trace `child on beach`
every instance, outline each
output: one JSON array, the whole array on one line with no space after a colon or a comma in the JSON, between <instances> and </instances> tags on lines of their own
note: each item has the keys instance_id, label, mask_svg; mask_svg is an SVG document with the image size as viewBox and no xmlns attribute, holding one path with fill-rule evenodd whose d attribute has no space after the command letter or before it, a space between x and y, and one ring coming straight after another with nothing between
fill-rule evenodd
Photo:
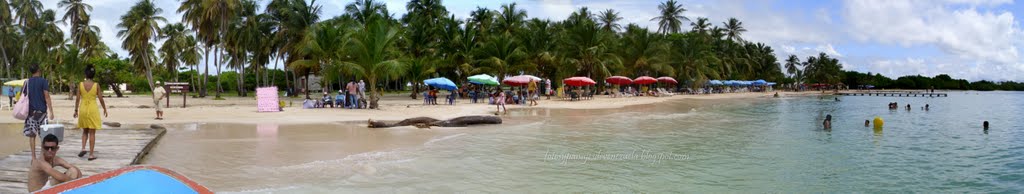
<instances>
[{"instance_id":1,"label":"child on beach","mask_svg":"<svg viewBox=\"0 0 1024 194\"><path fill-rule=\"evenodd\" d=\"M507 110L505 107L505 93L499 88L497 93L498 93L495 101L496 107L496 109L499 108L501 109L497 110L495 114L502 111L503 109L504 111L507 115Z\"/></svg>"}]
</instances>

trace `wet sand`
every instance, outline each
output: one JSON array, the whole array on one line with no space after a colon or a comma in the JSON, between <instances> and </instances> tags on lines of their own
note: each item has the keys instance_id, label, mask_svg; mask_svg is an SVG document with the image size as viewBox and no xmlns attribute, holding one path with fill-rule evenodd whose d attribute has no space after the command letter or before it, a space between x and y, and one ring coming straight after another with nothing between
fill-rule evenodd
<instances>
[{"instance_id":1,"label":"wet sand","mask_svg":"<svg viewBox=\"0 0 1024 194\"><path fill-rule=\"evenodd\" d=\"M292 171L287 169L306 165L319 166L323 163L360 154L420 145L445 130L423 130L410 127L402 127L385 130L369 130L363 126L353 123L339 123L337 124L291 125L263 124L190 124L172 125L159 143L145 159L142 163L167 167L182 173L216 191L237 191L241 189L250 189L256 185L269 187L291 185L303 182L303 174L316 172ZM371 173L357 165L346 165L342 166L321 166L325 168L344 168L343 173L331 175L339 178L362 172ZM374 160L387 155L379 155L360 160Z\"/></svg>"}]
</instances>

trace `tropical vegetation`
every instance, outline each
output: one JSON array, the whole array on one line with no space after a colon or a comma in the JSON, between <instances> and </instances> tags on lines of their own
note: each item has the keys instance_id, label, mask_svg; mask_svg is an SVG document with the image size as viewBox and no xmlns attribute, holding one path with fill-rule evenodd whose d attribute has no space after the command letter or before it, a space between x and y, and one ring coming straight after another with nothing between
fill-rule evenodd
<instances>
[{"instance_id":1,"label":"tropical vegetation","mask_svg":"<svg viewBox=\"0 0 1024 194\"><path fill-rule=\"evenodd\" d=\"M586 76L599 79L609 76L671 76L681 81L680 87L698 87L712 79L748 80L759 79L783 83L810 83L843 84L851 86L871 85L882 88L932 88L943 89L1022 90L1020 83L955 80L944 74L935 77L907 76L893 80L877 74L843 71L843 66L837 58L827 55L777 57L772 47L743 38L747 30L737 18L726 18L717 26L708 17L688 18L683 16L687 9L680 1L668 0L651 9L658 13L649 20L658 25L649 28L633 23L624 23L620 12L612 9L598 10L580 7L563 20L534 19L517 3L504 4L497 9L478 8L466 16L454 15L438 0L410 0L405 7L408 13L399 17L390 13L383 2L375 0L357 0L344 7L344 14L331 18L322 18L322 2L299 0L179 0L180 5L169 10L181 15L180 23L167 22L178 19L160 17L164 11L149 0L136 1L120 18L115 31L127 56L119 56L101 40L99 28L92 24L93 7L83 0L59 0L60 11L44 10L40 0L0 0L0 75L10 78L25 77L27 65L42 64L46 77L53 77L55 91L72 91L85 65L94 65L101 72L99 80L115 89L114 83L126 83L131 90L149 90L155 81L190 82L197 97L206 97L211 89L216 98L231 90L242 96L260 86L277 86L297 97L303 90L308 98L310 77L322 77L320 85L337 90L350 80L365 80L368 86L370 106L374 108L384 90L410 91L410 97L415 98L424 87L421 80L443 76L464 83L467 76L484 73L500 77L528 74L558 80L574 76ZM69 30L66 37L60 25Z\"/></svg>"}]
</instances>

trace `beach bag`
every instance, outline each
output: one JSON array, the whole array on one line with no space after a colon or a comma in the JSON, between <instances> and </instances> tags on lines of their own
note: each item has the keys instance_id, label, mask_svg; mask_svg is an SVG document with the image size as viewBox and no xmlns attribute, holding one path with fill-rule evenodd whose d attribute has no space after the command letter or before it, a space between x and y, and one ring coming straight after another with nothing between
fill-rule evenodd
<instances>
[{"instance_id":1,"label":"beach bag","mask_svg":"<svg viewBox=\"0 0 1024 194\"><path fill-rule=\"evenodd\" d=\"M22 120L26 120L28 116L29 112L29 99L27 93L28 80L26 80L26 82L22 88L22 93L20 98L14 106L13 109L13 116L15 119Z\"/></svg>"}]
</instances>

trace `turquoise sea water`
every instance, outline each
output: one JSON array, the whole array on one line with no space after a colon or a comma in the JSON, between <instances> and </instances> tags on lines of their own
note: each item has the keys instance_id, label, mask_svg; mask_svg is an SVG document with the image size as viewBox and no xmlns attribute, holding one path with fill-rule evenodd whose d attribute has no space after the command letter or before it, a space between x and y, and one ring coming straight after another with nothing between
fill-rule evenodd
<instances>
[{"instance_id":1,"label":"turquoise sea water","mask_svg":"<svg viewBox=\"0 0 1024 194\"><path fill-rule=\"evenodd\" d=\"M302 160L279 165L258 166L242 163L240 168L282 177L258 184L222 186L218 191L295 192L531 192L637 192L656 193L679 192L708 193L735 192L747 193L779 192L783 193L834 192L948 192L1017 193L1024 191L1024 92L956 92L945 98L841 97L838 103L831 97L797 97L719 100L684 100L668 103L601 110L536 109L514 111L504 125L452 129L432 129L426 143L318 159ZM864 121L876 116L885 118L885 126L880 132L864 126ZM395 129L388 137L421 134L413 129ZM826 114L833 115L833 129L824 131L820 125ZM980 126L987 119L993 127L985 133ZM889 102L899 102L899 110L886 109ZM265 177L246 177L241 179L270 179ZM201 181L218 181L200 176ZM908 102L913 110L903 109ZM921 110L926 103L931 110ZM367 138L382 138L378 134Z\"/></svg>"}]
</instances>

